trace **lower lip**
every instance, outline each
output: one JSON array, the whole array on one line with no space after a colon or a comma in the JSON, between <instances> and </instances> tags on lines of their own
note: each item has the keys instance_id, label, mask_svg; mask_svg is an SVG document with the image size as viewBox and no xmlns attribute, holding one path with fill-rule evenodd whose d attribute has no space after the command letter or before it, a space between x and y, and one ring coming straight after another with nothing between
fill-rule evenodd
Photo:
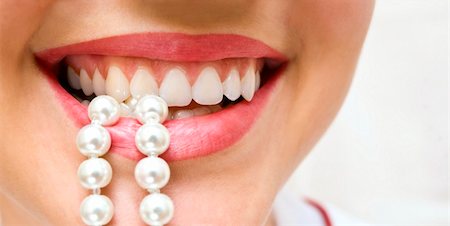
<instances>
[{"instance_id":1,"label":"lower lip","mask_svg":"<svg viewBox=\"0 0 450 226\"><path fill-rule=\"evenodd\" d=\"M229 147L241 139L249 130L255 122L264 107L268 101L279 79L283 69L280 69L271 77L269 81L256 92L251 102L242 101L239 103L212 114L183 119L173 120L166 121L164 124L169 131L171 138L169 149L160 156L167 161L173 161L189 159L204 156L218 152ZM145 157L144 155L137 150L134 139L136 131L141 125L137 120L130 118L121 118L117 124L107 128L111 135L112 141L110 153L115 153L129 159L137 161ZM87 113L87 108L70 95L58 82L55 75L49 75L48 80L56 95L69 115L74 121L77 126L81 127L90 123Z\"/></svg>"}]
</instances>

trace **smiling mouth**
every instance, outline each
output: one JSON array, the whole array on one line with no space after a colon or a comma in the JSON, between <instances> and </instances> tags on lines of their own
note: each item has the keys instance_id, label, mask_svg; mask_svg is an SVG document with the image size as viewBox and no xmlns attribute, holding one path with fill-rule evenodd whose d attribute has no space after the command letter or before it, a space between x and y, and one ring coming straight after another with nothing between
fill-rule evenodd
<instances>
[{"instance_id":1,"label":"smiling mouth","mask_svg":"<svg viewBox=\"0 0 450 226\"><path fill-rule=\"evenodd\" d=\"M66 110L79 126L87 124L86 107L95 96L106 95L112 96L121 104L123 117L117 126L108 128L113 138L111 151L131 159L138 160L143 157L137 150L132 142L138 123L131 116L135 104L140 97L147 94L158 95L168 103L170 113L169 120L165 124L173 138L168 151L161 156L169 161L186 159L210 154L226 148L239 140L250 128L268 99L277 79L288 62L284 56L259 41L236 35L190 35L167 33L145 33L111 37L42 51L35 54L40 67L45 71L56 94Z\"/></svg>"}]
</instances>

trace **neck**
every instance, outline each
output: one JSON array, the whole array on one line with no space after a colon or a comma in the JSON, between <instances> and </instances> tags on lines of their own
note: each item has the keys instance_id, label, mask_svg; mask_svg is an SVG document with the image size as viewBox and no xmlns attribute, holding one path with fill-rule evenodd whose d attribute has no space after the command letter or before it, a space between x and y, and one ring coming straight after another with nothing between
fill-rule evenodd
<instances>
[{"instance_id":1,"label":"neck","mask_svg":"<svg viewBox=\"0 0 450 226\"><path fill-rule=\"evenodd\" d=\"M272 211L268 218L266 223L265 226L277 226L274 214L273 213Z\"/></svg>"}]
</instances>

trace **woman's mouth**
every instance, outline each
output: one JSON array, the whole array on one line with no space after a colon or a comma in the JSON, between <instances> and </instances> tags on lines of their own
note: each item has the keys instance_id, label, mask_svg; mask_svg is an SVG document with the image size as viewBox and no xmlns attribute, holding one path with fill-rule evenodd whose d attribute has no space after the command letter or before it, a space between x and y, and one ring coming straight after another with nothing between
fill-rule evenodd
<instances>
[{"instance_id":1,"label":"woman's mouth","mask_svg":"<svg viewBox=\"0 0 450 226\"><path fill-rule=\"evenodd\" d=\"M271 92L287 63L285 56L258 41L237 35L190 35L167 33L145 33L111 37L41 51L35 54L40 67L48 75L48 79L63 107L80 127L89 123L86 112L87 105L96 96L106 94L116 99L122 106L122 117L118 124L108 128L112 137L112 152L137 161L144 157L134 146L134 135L140 125L132 116L134 105L141 96L148 94L158 95L169 104L169 120L164 123L171 135L171 143L169 149L161 157L169 161L180 160L203 156L225 149L240 140L252 126L269 99Z\"/></svg>"}]
</instances>

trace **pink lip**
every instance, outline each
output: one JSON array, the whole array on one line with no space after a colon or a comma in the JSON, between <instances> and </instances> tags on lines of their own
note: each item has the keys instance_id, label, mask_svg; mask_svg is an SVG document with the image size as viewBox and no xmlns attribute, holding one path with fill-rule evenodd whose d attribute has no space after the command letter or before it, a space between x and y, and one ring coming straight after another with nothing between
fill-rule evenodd
<instances>
[{"instance_id":1,"label":"pink lip","mask_svg":"<svg viewBox=\"0 0 450 226\"><path fill-rule=\"evenodd\" d=\"M45 50L35 54L39 62L43 64L43 71L50 75L48 80L55 91L57 97L62 103L67 112L79 127L88 124L87 109L61 87L53 73L47 70L66 56L78 54L87 54L141 57L172 61L209 61L227 58L249 57L256 58L267 58L285 63L286 57L259 41L236 35L192 35L169 33L142 33L111 37ZM169 129L171 137L171 143L169 148L161 157L169 161L181 160L208 155L227 148L242 138L255 122L268 100L284 68L283 66L271 78L255 95L251 102L244 101L213 114L184 119L167 121L163 124ZM138 160L144 157L135 147L134 138L136 130L141 126L136 120L129 118L121 118L118 124L107 128L112 136L112 147L110 152L118 154L129 159Z\"/></svg>"},{"instance_id":2,"label":"pink lip","mask_svg":"<svg viewBox=\"0 0 450 226\"><path fill-rule=\"evenodd\" d=\"M52 64L56 63L64 57L68 55L76 55L87 54L117 56L139 57L171 61L212 61L227 58L236 58L240 57L257 58L269 58L280 61L286 61L287 59L284 55L261 42L257 40L238 35L228 34L191 35L176 33L139 33L103 38L41 51L35 54L38 58L44 60L45 63Z\"/></svg>"}]
</instances>

